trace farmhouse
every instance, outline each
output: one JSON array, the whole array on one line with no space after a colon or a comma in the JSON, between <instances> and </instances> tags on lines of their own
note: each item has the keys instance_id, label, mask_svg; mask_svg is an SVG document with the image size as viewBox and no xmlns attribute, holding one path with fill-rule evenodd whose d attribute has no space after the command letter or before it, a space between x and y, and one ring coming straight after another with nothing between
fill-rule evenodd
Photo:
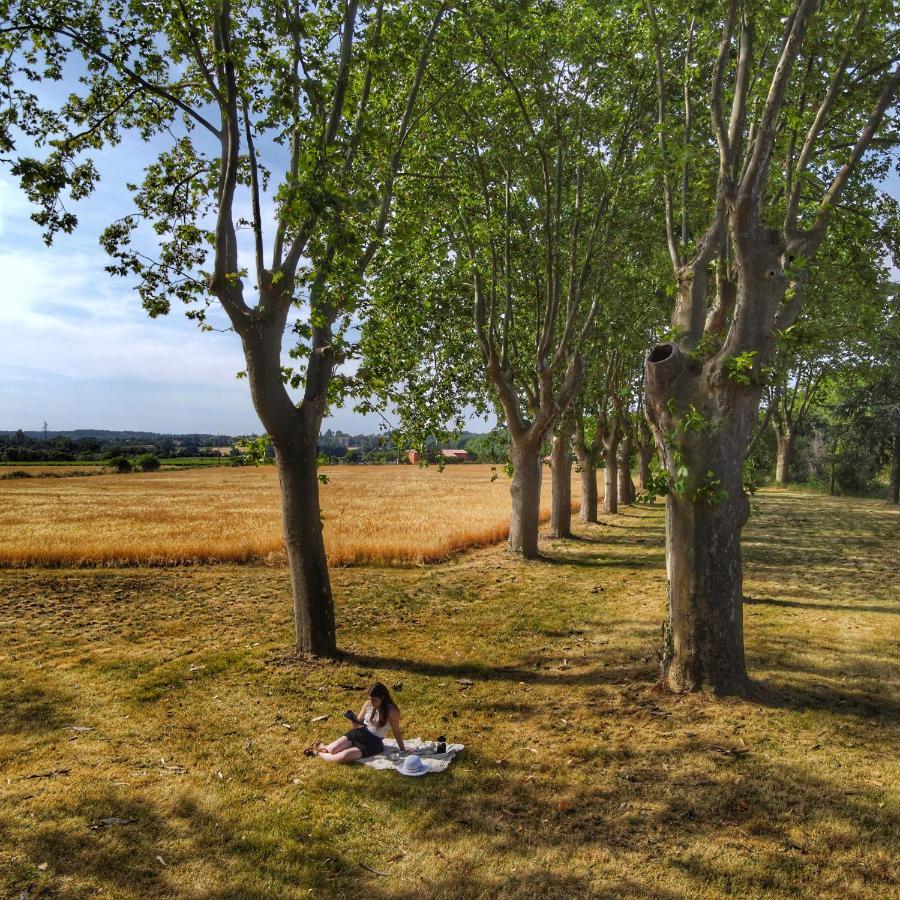
<instances>
[{"instance_id":1,"label":"farmhouse","mask_svg":"<svg viewBox=\"0 0 900 900\"><path fill-rule=\"evenodd\" d=\"M464 462L468 460L469 456L468 452L464 449L442 449L441 454L446 461L455 461Z\"/></svg>"},{"instance_id":2,"label":"farmhouse","mask_svg":"<svg viewBox=\"0 0 900 900\"><path fill-rule=\"evenodd\" d=\"M469 457L468 451L461 449L444 448L439 451L441 455L446 462L463 462L468 461ZM421 462L422 456L418 451L410 449L407 453L408 459L411 464L417 465Z\"/></svg>"}]
</instances>

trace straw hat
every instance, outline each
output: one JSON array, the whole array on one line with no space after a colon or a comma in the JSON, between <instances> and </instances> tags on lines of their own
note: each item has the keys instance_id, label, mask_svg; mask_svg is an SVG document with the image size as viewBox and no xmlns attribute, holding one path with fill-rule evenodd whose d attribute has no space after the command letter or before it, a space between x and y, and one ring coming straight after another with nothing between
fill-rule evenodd
<instances>
[{"instance_id":1,"label":"straw hat","mask_svg":"<svg viewBox=\"0 0 900 900\"><path fill-rule=\"evenodd\" d=\"M412 754L404 759L397 769L400 774L408 776L420 776L430 772L430 768L418 755Z\"/></svg>"}]
</instances>

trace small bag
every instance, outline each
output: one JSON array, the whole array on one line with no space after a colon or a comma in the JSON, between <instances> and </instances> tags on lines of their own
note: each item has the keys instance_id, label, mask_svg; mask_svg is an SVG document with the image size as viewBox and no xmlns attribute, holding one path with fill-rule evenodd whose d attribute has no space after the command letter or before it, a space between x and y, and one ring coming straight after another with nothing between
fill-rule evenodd
<instances>
[{"instance_id":1,"label":"small bag","mask_svg":"<svg viewBox=\"0 0 900 900\"><path fill-rule=\"evenodd\" d=\"M441 754L446 753L446 736L438 736L438 737L435 749L435 753Z\"/></svg>"}]
</instances>

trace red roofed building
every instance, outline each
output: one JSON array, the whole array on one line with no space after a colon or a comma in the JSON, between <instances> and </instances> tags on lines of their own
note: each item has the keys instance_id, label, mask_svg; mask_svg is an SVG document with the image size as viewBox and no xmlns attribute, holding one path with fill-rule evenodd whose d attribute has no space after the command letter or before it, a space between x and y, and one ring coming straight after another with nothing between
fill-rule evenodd
<instances>
[{"instance_id":1,"label":"red roofed building","mask_svg":"<svg viewBox=\"0 0 900 900\"><path fill-rule=\"evenodd\" d=\"M463 462L468 461L469 455L467 451L463 449L441 449L440 453L445 461ZM422 458L420 453L416 450L409 450L407 453L408 460L413 465L418 465Z\"/></svg>"}]
</instances>

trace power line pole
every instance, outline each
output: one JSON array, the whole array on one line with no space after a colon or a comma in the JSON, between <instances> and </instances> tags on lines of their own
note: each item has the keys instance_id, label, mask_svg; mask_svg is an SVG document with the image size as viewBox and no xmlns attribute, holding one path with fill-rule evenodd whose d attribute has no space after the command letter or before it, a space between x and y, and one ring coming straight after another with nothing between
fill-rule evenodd
<instances>
[{"instance_id":1,"label":"power line pole","mask_svg":"<svg viewBox=\"0 0 900 900\"><path fill-rule=\"evenodd\" d=\"M44 420L43 425L44 442L47 442L48 438L48 425L46 420Z\"/></svg>"}]
</instances>

